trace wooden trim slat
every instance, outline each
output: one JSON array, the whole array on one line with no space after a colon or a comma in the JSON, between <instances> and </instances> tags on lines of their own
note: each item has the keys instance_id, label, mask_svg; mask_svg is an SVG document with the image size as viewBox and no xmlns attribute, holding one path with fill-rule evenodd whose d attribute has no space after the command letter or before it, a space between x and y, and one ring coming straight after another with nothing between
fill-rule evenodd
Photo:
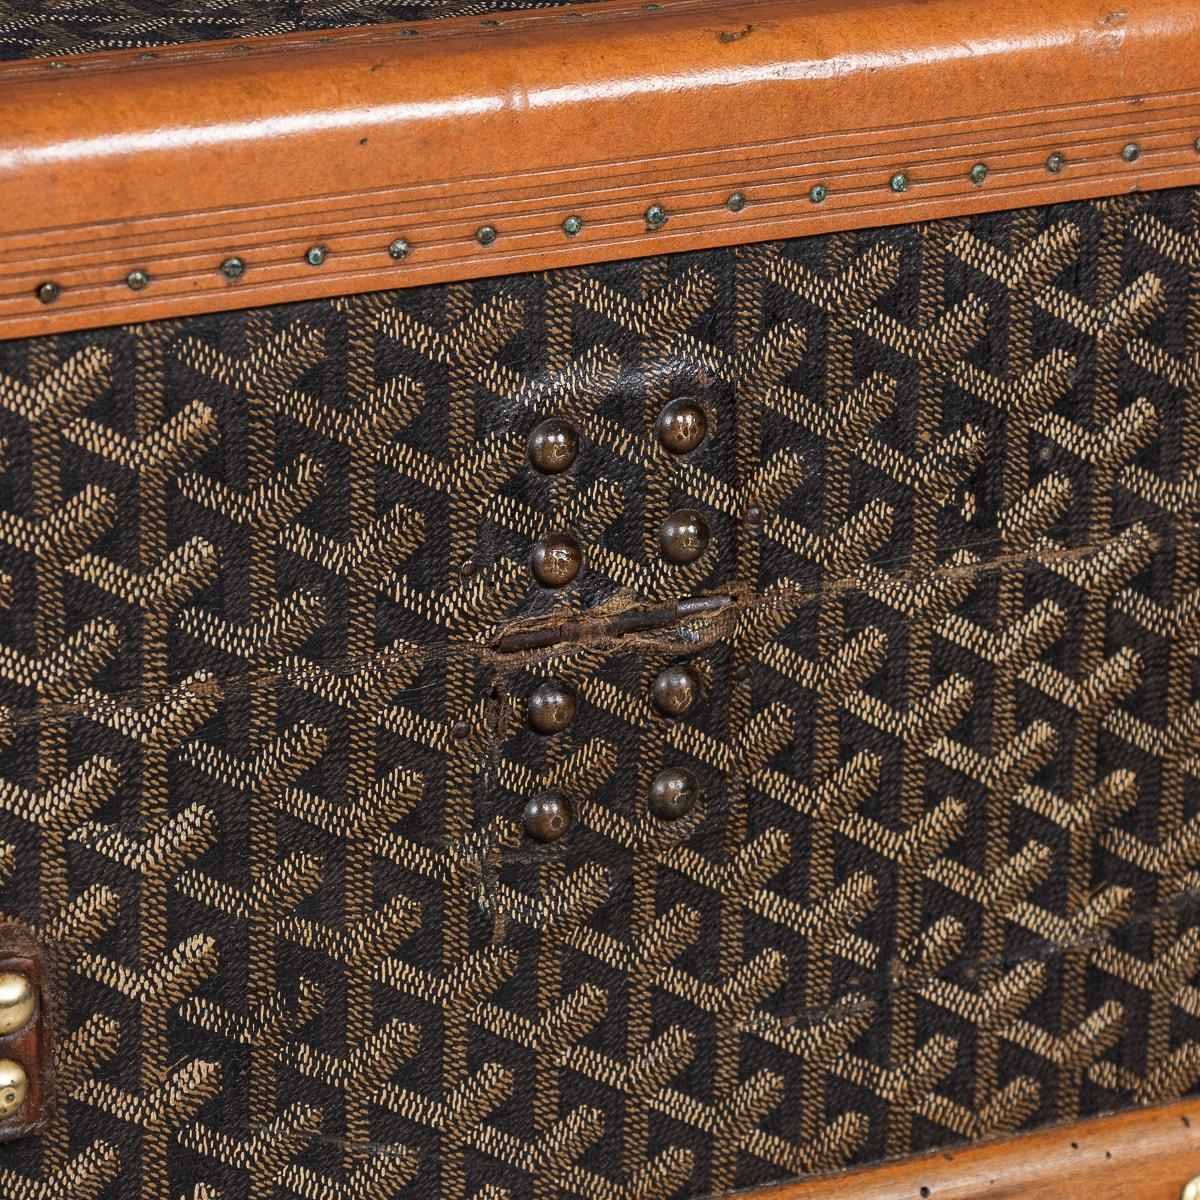
<instances>
[{"instance_id":1,"label":"wooden trim slat","mask_svg":"<svg viewBox=\"0 0 1200 1200\"><path fill-rule=\"evenodd\" d=\"M495 27L470 19L163 50L148 56L127 52L0 66L0 338L879 225L1200 183L1200 7L1191 0L1130 0L1119 10L1100 0L1069 0L1019 8L978 0L664 0L652 6L622 2L507 15ZM667 208L668 225L650 231L644 217L651 203ZM149 272L150 286L135 293L123 281L135 268ZM303 258L313 244L328 249L326 265L313 269ZM219 273L230 256L247 263L236 282ZM60 289L53 304L40 304L36 290L49 281ZM413 247L402 263L387 254L397 236ZM501 233L486 249L474 237L485 223ZM561 229L568 214L585 222L575 238ZM1055 150L1067 158L1059 174L1045 167ZM909 176L903 195L889 188L897 171ZM989 167L982 185L969 176L977 162ZM735 191L747 197L741 212L726 206ZM818 183L829 190L822 203L810 199Z\"/></svg>"},{"instance_id":2,"label":"wooden trim slat","mask_svg":"<svg viewBox=\"0 0 1200 1200\"><path fill-rule=\"evenodd\" d=\"M745 1200L1097 1200L1180 1200L1185 1185L1200 1173L1200 1099L1190 1099L974 1144L957 1150L919 1156L745 1194Z\"/></svg>"}]
</instances>

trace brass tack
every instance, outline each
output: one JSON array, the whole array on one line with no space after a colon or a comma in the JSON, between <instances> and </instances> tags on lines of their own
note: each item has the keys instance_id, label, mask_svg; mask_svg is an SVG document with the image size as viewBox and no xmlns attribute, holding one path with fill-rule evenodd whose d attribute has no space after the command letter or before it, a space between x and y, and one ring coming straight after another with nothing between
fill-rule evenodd
<instances>
[{"instance_id":1,"label":"brass tack","mask_svg":"<svg viewBox=\"0 0 1200 1200\"><path fill-rule=\"evenodd\" d=\"M667 224L669 217L664 207L659 204L653 204L647 210L645 216L646 225L651 230L659 230Z\"/></svg>"},{"instance_id":2,"label":"brass tack","mask_svg":"<svg viewBox=\"0 0 1200 1200\"><path fill-rule=\"evenodd\" d=\"M37 1005L37 995L31 980L24 974L17 972L0 973L0 1037L7 1037L25 1027L33 1016Z\"/></svg>"},{"instance_id":3,"label":"brass tack","mask_svg":"<svg viewBox=\"0 0 1200 1200\"><path fill-rule=\"evenodd\" d=\"M683 716L694 707L700 696L700 681L694 671L686 664L676 664L663 669L654 680L651 690L652 703L661 715L673 718Z\"/></svg>"},{"instance_id":4,"label":"brass tack","mask_svg":"<svg viewBox=\"0 0 1200 1200\"><path fill-rule=\"evenodd\" d=\"M578 434L573 426L561 418L550 418L537 426L530 435L527 446L527 454L532 465L540 472L546 474L557 474L569 469L576 459L579 448Z\"/></svg>"},{"instance_id":5,"label":"brass tack","mask_svg":"<svg viewBox=\"0 0 1200 1200\"><path fill-rule=\"evenodd\" d=\"M700 446L707 434L708 428L707 415L703 407L692 398L678 398L668 403L659 415L656 425L657 434L661 445L670 453L680 455L690 453Z\"/></svg>"},{"instance_id":6,"label":"brass tack","mask_svg":"<svg viewBox=\"0 0 1200 1200\"><path fill-rule=\"evenodd\" d=\"M570 726L577 712L577 697L575 692L562 682L555 680L542 683L531 693L527 706L527 719L531 729L538 734L550 735L562 732Z\"/></svg>"},{"instance_id":7,"label":"brass tack","mask_svg":"<svg viewBox=\"0 0 1200 1200\"><path fill-rule=\"evenodd\" d=\"M23 1107L28 1097L29 1081L25 1070L20 1063L10 1059L0 1060L0 1121L5 1121L17 1115Z\"/></svg>"},{"instance_id":8,"label":"brass tack","mask_svg":"<svg viewBox=\"0 0 1200 1200\"><path fill-rule=\"evenodd\" d=\"M538 582L548 587L562 587L573 581L582 565L582 552L578 543L571 535L559 532L547 535L535 544L531 559L531 569Z\"/></svg>"},{"instance_id":9,"label":"brass tack","mask_svg":"<svg viewBox=\"0 0 1200 1200\"><path fill-rule=\"evenodd\" d=\"M523 823L527 834L535 840L544 843L550 843L558 840L566 833L572 824L573 816L570 805L560 791L552 790L528 799L523 811Z\"/></svg>"},{"instance_id":10,"label":"brass tack","mask_svg":"<svg viewBox=\"0 0 1200 1200\"><path fill-rule=\"evenodd\" d=\"M699 797L699 784L695 775L690 771L680 768L665 768L657 774L651 785L648 798L648 806L651 813L660 820L671 821L679 819L692 811Z\"/></svg>"},{"instance_id":11,"label":"brass tack","mask_svg":"<svg viewBox=\"0 0 1200 1200\"><path fill-rule=\"evenodd\" d=\"M662 554L671 563L677 565L689 565L699 560L707 549L710 538L709 526L703 516L694 509L681 509L669 515L661 524L659 541Z\"/></svg>"}]
</instances>

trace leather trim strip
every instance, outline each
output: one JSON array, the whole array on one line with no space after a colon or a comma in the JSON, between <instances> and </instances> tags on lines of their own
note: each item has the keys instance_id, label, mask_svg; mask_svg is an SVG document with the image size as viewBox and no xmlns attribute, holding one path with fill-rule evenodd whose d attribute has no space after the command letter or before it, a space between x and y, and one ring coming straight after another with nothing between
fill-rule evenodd
<instances>
[{"instance_id":1,"label":"leather trim strip","mask_svg":"<svg viewBox=\"0 0 1200 1200\"><path fill-rule=\"evenodd\" d=\"M742 0L665 0L660 4L610 4L395 27L0 66L0 337L8 337L935 218L1200 182L1200 8L1191 0L1146 0L1117 11L1095 0L1015 7L984 0Z\"/></svg>"},{"instance_id":2,"label":"leather trim strip","mask_svg":"<svg viewBox=\"0 0 1200 1200\"><path fill-rule=\"evenodd\" d=\"M1190 1180L1200 1176L1200 1100L1193 1100L1134 1110L970 1145L962 1149L917 1156L876 1166L749 1193L745 1200L896 1200L910 1197L946 1200L1089 1200L1097 1195L1125 1200L1179 1200Z\"/></svg>"}]
</instances>

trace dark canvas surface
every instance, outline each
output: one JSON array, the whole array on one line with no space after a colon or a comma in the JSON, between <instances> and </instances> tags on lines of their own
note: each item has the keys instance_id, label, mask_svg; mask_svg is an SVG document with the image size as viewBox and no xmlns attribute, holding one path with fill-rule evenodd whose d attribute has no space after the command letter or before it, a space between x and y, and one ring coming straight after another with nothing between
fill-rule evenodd
<instances>
[{"instance_id":1,"label":"dark canvas surface","mask_svg":"<svg viewBox=\"0 0 1200 1200\"><path fill-rule=\"evenodd\" d=\"M118 1199L692 1197L1175 1096L1200 1079L1199 740L1200 197L1182 191L0 345L0 912L33 925L58 960L61 1116L43 1139L0 1149L0 1195ZM515 620L658 603L709 592L736 598L722 615L642 635L500 656L494 639ZM571 528L586 555L577 583L557 593L532 583L526 562L538 536ZM557 413L577 426L582 450L566 475L539 476L524 456L531 427ZM579 714L568 732L544 739L524 730L523 700L546 677L578 688ZM703 783L702 807L674 825L648 815L646 790L662 765L687 766ZM698 396L713 428L694 455L670 458L653 435L664 402ZM661 561L658 525L682 505L706 515L713 544L691 568ZM695 711L666 722L646 702L655 673L676 660L693 663L705 692ZM523 836L523 803L551 784L570 798L576 825L549 847Z\"/></svg>"},{"instance_id":2,"label":"dark canvas surface","mask_svg":"<svg viewBox=\"0 0 1200 1200\"><path fill-rule=\"evenodd\" d=\"M232 38L243 38L478 15L486 19L490 13L555 7L581 0L114 0L0 0L0 61L113 50L159 47Z\"/></svg>"}]
</instances>

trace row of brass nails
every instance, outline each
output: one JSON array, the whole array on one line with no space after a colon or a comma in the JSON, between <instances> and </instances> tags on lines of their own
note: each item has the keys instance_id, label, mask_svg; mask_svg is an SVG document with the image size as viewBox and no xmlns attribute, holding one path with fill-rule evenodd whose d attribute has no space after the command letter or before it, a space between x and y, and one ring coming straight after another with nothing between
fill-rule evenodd
<instances>
[{"instance_id":1,"label":"row of brass nails","mask_svg":"<svg viewBox=\"0 0 1200 1200\"><path fill-rule=\"evenodd\" d=\"M670 216L664 205L655 202L644 212L647 230L658 231L668 224ZM240 280L244 275L248 266L244 259L233 255L221 264L219 270L230 281ZM63 288L56 282L46 281L36 289L37 298L44 304L54 304L59 298ZM490 248L500 240L500 232L494 225L485 224L475 232L475 239L483 248ZM403 261L409 257L413 247L407 239L398 237L388 245L388 254L394 261ZM893 194L902 195L909 191L913 181L906 171L898 171L891 176L888 185ZM125 282L132 291L146 290L150 283L150 276L145 270L135 269L126 276ZM322 267L330 256L327 247L316 245L306 251L303 260L313 267ZM584 218L573 213L562 221L562 230L567 237L575 238L584 228ZM1047 158L1044 168L1051 174L1061 174L1069 163L1064 153L1056 151ZM737 190L728 197L725 205L732 213L740 213L747 208L749 201L745 193ZM989 177L990 169L986 163L978 162L970 170L967 175L974 184L981 187ZM1127 143L1120 152L1120 159L1131 165L1141 160L1142 150L1138 143ZM817 183L811 187L807 198L814 204L824 203L832 193L825 183ZM1194 149L1200 154L1200 138L1196 138Z\"/></svg>"}]
</instances>

